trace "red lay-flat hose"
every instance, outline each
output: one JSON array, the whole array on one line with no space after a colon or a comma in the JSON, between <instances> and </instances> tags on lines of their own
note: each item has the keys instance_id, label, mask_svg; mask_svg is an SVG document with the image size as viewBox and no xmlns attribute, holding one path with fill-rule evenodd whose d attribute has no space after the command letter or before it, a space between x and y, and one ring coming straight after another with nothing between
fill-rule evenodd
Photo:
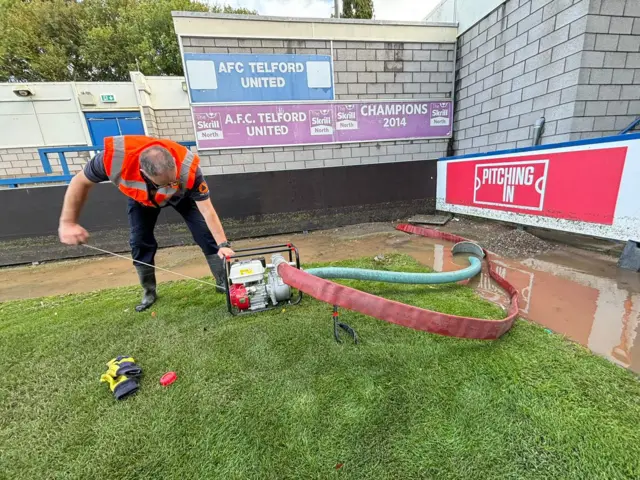
<instances>
[{"instance_id":1,"label":"red lay-flat hose","mask_svg":"<svg viewBox=\"0 0 640 480\"><path fill-rule=\"evenodd\" d=\"M496 273L490 254L485 250L486 259L488 263L490 276L510 295L511 301L506 318L501 320L489 320L451 315L407 305L370 294L317 277L284 263L278 265L278 273L287 284L321 301L367 315L381 320L411 328L447 336L475 339L498 339L511 328L518 313L518 292L510 283ZM456 243L467 240L461 237L431 229L405 224L396 226L398 230L430 238L440 239Z\"/></svg>"}]
</instances>

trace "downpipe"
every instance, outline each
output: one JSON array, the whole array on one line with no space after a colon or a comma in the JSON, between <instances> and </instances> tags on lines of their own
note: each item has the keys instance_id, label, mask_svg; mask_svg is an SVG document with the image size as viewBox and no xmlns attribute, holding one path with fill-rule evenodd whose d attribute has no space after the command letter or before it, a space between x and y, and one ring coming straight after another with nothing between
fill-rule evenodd
<instances>
[{"instance_id":1,"label":"downpipe","mask_svg":"<svg viewBox=\"0 0 640 480\"><path fill-rule=\"evenodd\" d=\"M541 116L536 122L533 129L533 141L532 145L535 146L540 145L542 134L543 136L545 121L546 121L544 116Z\"/></svg>"}]
</instances>

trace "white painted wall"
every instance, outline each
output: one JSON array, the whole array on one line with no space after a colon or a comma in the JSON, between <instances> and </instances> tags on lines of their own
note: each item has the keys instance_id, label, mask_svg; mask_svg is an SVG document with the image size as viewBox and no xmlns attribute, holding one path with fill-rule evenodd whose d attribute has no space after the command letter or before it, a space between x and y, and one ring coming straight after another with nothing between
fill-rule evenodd
<instances>
[{"instance_id":1,"label":"white painted wall","mask_svg":"<svg viewBox=\"0 0 640 480\"><path fill-rule=\"evenodd\" d=\"M20 84L12 83L0 83L0 149L32 147L79 145L90 145L90 137L83 112L138 111L141 105L149 106L156 110L181 109L189 109L187 93L182 90L183 77L145 77L140 73L132 72L132 82L68 82L62 83L48 82ZM30 97L18 97L13 90L19 86L29 86L36 94ZM100 97L104 94L115 95L116 103L103 103ZM87 93L94 101L82 105L80 99L85 97Z\"/></svg>"},{"instance_id":2,"label":"white painted wall","mask_svg":"<svg viewBox=\"0 0 640 480\"><path fill-rule=\"evenodd\" d=\"M84 122L74 91L73 85L68 83L49 83L45 84L27 84L36 94L30 97L17 97L12 90L19 84L0 84L0 148L8 148L28 146L83 145L87 143Z\"/></svg>"},{"instance_id":3,"label":"white painted wall","mask_svg":"<svg viewBox=\"0 0 640 480\"><path fill-rule=\"evenodd\" d=\"M190 108L189 100L187 92L182 90L182 85L185 80L184 77L146 77L147 82L151 91L150 97L151 105L155 110L180 109Z\"/></svg>"},{"instance_id":4,"label":"white painted wall","mask_svg":"<svg viewBox=\"0 0 640 480\"><path fill-rule=\"evenodd\" d=\"M443 0L425 19L426 22L437 22L458 23L458 36L462 34L499 6L508 0Z\"/></svg>"},{"instance_id":5,"label":"white painted wall","mask_svg":"<svg viewBox=\"0 0 640 480\"><path fill-rule=\"evenodd\" d=\"M138 110L138 104L132 82L78 82L75 84L79 94L84 92L92 94L97 104L92 106L86 105L81 106L84 111L107 111L130 110ZM101 102L100 97L104 94L108 94L115 95L116 103L105 103Z\"/></svg>"},{"instance_id":6,"label":"white painted wall","mask_svg":"<svg viewBox=\"0 0 640 480\"><path fill-rule=\"evenodd\" d=\"M232 38L320 40L348 41L450 43L455 41L456 31L455 25L426 25L421 22L403 22L350 19L330 19L278 17L258 15L235 15L231 17L225 14L215 14L203 12L180 12L172 12L175 32L178 36ZM472 0L483 2L487 0Z\"/></svg>"}]
</instances>

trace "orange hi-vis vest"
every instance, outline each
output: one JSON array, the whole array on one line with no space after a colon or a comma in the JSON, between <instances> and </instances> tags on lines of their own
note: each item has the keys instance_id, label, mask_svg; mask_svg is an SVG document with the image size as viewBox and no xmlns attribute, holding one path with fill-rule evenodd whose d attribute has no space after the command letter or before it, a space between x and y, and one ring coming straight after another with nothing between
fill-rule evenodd
<instances>
[{"instance_id":1,"label":"orange hi-vis vest","mask_svg":"<svg viewBox=\"0 0 640 480\"><path fill-rule=\"evenodd\" d=\"M146 183L140 171L140 154L146 149L153 146L160 146L169 150L175 160L178 176L178 188L162 187L156 192L154 200L157 205L161 207L166 205L172 196L179 192L183 194L194 186L196 174L199 164L199 157L183 146L172 141L137 135L125 135L104 138L104 162L105 170L111 182L117 186L121 192L143 205L152 207L156 206L150 198Z\"/></svg>"}]
</instances>

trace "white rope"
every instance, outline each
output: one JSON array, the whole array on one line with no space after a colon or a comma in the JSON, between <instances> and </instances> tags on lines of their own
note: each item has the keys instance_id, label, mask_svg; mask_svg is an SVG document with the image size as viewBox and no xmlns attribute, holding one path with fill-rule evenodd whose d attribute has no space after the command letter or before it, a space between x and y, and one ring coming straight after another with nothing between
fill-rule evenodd
<instances>
[{"instance_id":1,"label":"white rope","mask_svg":"<svg viewBox=\"0 0 640 480\"><path fill-rule=\"evenodd\" d=\"M216 284L192 277L176 272L140 261L131 258L126 256L115 253L87 244L81 244L85 247L127 260L131 260L136 263L143 265L175 275L210 286L212 286L221 291L225 291L223 287L221 287Z\"/></svg>"}]
</instances>

